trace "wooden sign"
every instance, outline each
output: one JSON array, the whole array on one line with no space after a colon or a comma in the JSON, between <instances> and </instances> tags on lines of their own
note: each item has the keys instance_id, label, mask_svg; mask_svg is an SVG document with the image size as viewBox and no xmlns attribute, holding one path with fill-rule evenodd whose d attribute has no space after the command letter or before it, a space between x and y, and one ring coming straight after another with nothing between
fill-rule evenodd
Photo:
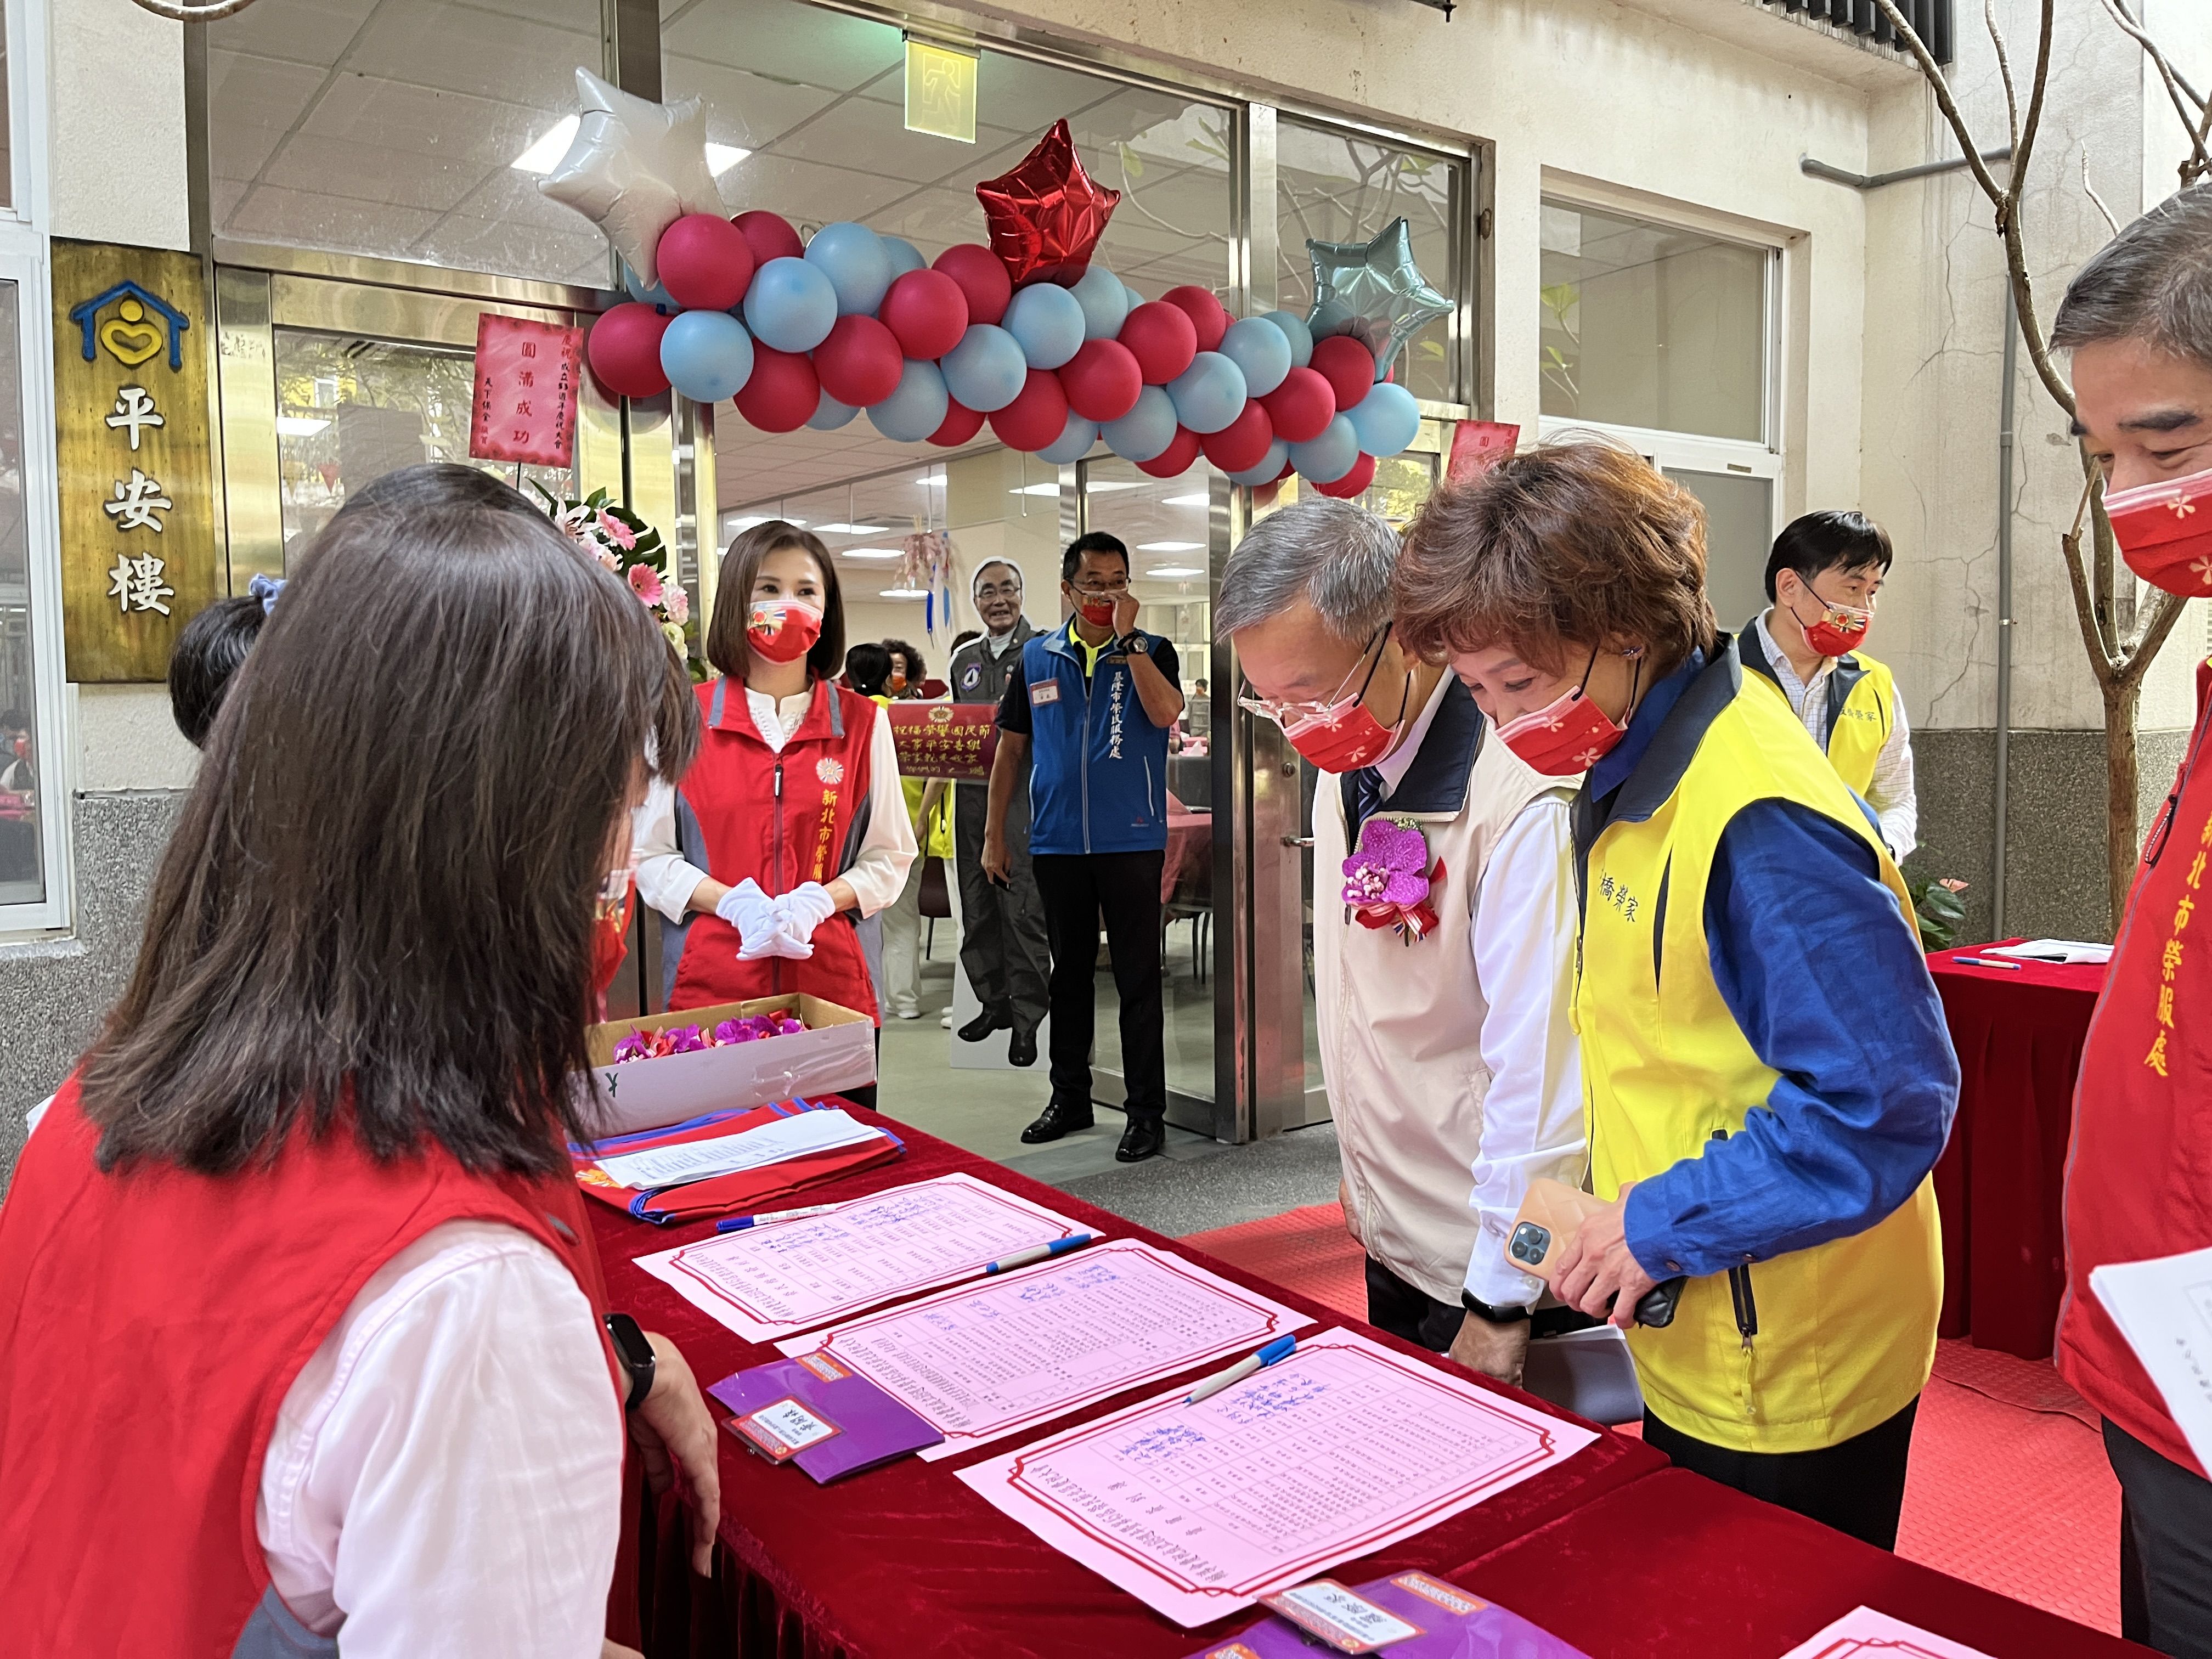
<instances>
[{"instance_id":1,"label":"wooden sign","mask_svg":"<svg viewBox=\"0 0 2212 1659\"><path fill-rule=\"evenodd\" d=\"M548 324L485 313L478 319L470 452L472 458L567 469L572 465L583 335L581 327Z\"/></svg>"},{"instance_id":2,"label":"wooden sign","mask_svg":"<svg viewBox=\"0 0 2212 1659\"><path fill-rule=\"evenodd\" d=\"M995 704L895 702L886 707L902 777L938 777L964 781L988 781L995 753Z\"/></svg>"},{"instance_id":3,"label":"wooden sign","mask_svg":"<svg viewBox=\"0 0 2212 1659\"><path fill-rule=\"evenodd\" d=\"M172 648L185 622L224 590L226 563L215 539L207 347L210 323L200 260L188 253L54 239L52 245L57 443L65 650L69 679L83 684L163 680Z\"/></svg>"}]
</instances>

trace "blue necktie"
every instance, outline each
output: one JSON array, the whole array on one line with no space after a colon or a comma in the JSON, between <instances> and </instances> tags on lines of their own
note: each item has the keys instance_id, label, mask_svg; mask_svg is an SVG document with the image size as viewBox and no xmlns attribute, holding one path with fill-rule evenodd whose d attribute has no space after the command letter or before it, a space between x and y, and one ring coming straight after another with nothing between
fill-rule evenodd
<instances>
[{"instance_id":1,"label":"blue necktie","mask_svg":"<svg viewBox=\"0 0 2212 1659\"><path fill-rule=\"evenodd\" d=\"M1388 786L1376 767L1362 767L1345 775L1343 787L1347 812L1347 826L1352 839L1356 845L1361 826L1382 804L1388 793Z\"/></svg>"}]
</instances>

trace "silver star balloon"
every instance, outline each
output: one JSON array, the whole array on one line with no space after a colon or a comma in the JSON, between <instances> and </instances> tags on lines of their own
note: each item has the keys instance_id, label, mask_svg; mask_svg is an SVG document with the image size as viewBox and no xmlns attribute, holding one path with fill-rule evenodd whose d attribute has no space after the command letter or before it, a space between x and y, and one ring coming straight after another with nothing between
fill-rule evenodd
<instances>
[{"instance_id":1,"label":"silver star balloon","mask_svg":"<svg viewBox=\"0 0 2212 1659\"><path fill-rule=\"evenodd\" d=\"M575 210L604 230L617 252L648 289L659 281L654 255L661 234L679 216L696 212L722 216L726 210L705 155L706 135L702 103L696 97L672 106L653 103L620 90L586 69L576 70L580 115L575 136L560 163L538 183L544 194Z\"/></svg>"},{"instance_id":2,"label":"silver star balloon","mask_svg":"<svg viewBox=\"0 0 2212 1659\"><path fill-rule=\"evenodd\" d=\"M1401 216L1369 243L1340 244L1309 239L1306 244L1314 270L1314 304L1307 320L1313 337L1346 333L1358 338L1376 356L1378 378L1395 358L1407 339L1427 323L1452 311L1453 304L1431 285L1415 264L1407 220Z\"/></svg>"}]
</instances>

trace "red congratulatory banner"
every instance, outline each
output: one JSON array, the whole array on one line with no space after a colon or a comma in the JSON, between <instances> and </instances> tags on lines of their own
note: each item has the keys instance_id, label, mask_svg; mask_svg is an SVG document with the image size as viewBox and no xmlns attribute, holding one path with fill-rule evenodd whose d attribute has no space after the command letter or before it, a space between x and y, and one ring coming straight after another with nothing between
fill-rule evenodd
<instances>
[{"instance_id":1,"label":"red congratulatory banner","mask_svg":"<svg viewBox=\"0 0 2212 1659\"><path fill-rule=\"evenodd\" d=\"M887 705L902 775L972 781L988 780L995 751L994 705L907 702Z\"/></svg>"}]
</instances>

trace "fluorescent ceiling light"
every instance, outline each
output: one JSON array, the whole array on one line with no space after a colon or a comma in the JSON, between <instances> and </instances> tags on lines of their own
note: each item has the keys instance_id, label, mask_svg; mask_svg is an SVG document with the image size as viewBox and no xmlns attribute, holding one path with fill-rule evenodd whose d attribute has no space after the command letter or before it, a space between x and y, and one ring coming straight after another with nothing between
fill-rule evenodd
<instances>
[{"instance_id":1,"label":"fluorescent ceiling light","mask_svg":"<svg viewBox=\"0 0 2212 1659\"><path fill-rule=\"evenodd\" d=\"M726 520L723 524L723 532L726 536L738 533L772 520L772 515L754 515ZM783 520L800 528L807 526L804 519L789 518Z\"/></svg>"},{"instance_id":2,"label":"fluorescent ceiling light","mask_svg":"<svg viewBox=\"0 0 2212 1659\"><path fill-rule=\"evenodd\" d=\"M854 548L838 550L836 557L872 561L897 559L903 556L898 550L878 548Z\"/></svg>"},{"instance_id":3,"label":"fluorescent ceiling light","mask_svg":"<svg viewBox=\"0 0 2212 1659\"><path fill-rule=\"evenodd\" d=\"M1162 504L1171 507L1207 507L1211 506L1210 495L1202 491L1164 498Z\"/></svg>"},{"instance_id":4,"label":"fluorescent ceiling light","mask_svg":"<svg viewBox=\"0 0 2212 1659\"><path fill-rule=\"evenodd\" d=\"M539 175L550 173L563 158L576 134L580 117L573 113L562 118L544 134L533 142L509 164L513 168Z\"/></svg>"},{"instance_id":5,"label":"fluorescent ceiling light","mask_svg":"<svg viewBox=\"0 0 2212 1659\"><path fill-rule=\"evenodd\" d=\"M945 488L946 480L943 477L936 475L924 476L915 481L919 487L930 488Z\"/></svg>"},{"instance_id":6,"label":"fluorescent ceiling light","mask_svg":"<svg viewBox=\"0 0 2212 1659\"><path fill-rule=\"evenodd\" d=\"M703 147L710 173L717 178L750 156L752 152L748 149L708 142Z\"/></svg>"},{"instance_id":7,"label":"fluorescent ceiling light","mask_svg":"<svg viewBox=\"0 0 2212 1659\"><path fill-rule=\"evenodd\" d=\"M1012 489L1008 493L1034 496L1057 496L1060 491L1058 483L1040 483ZM1088 493L1103 493L1143 487L1134 482L1093 480L1087 484Z\"/></svg>"},{"instance_id":8,"label":"fluorescent ceiling light","mask_svg":"<svg viewBox=\"0 0 2212 1659\"><path fill-rule=\"evenodd\" d=\"M322 431L331 424L330 418L298 416L279 416L275 422L277 435L295 437L313 435Z\"/></svg>"},{"instance_id":9,"label":"fluorescent ceiling light","mask_svg":"<svg viewBox=\"0 0 2212 1659\"><path fill-rule=\"evenodd\" d=\"M1163 566L1152 568L1144 573L1147 579L1186 579L1200 577L1207 574L1200 568Z\"/></svg>"},{"instance_id":10,"label":"fluorescent ceiling light","mask_svg":"<svg viewBox=\"0 0 2212 1659\"><path fill-rule=\"evenodd\" d=\"M1138 550L1150 552L1171 553L1197 550L1205 544L1198 542L1178 540L1164 540L1139 544Z\"/></svg>"},{"instance_id":11,"label":"fluorescent ceiling light","mask_svg":"<svg viewBox=\"0 0 2212 1659\"><path fill-rule=\"evenodd\" d=\"M902 588L879 590L879 597L888 599L904 600L915 600L927 599L929 595L926 590Z\"/></svg>"},{"instance_id":12,"label":"fluorescent ceiling light","mask_svg":"<svg viewBox=\"0 0 2212 1659\"><path fill-rule=\"evenodd\" d=\"M818 533L830 535L868 535L882 533L890 527L886 526L855 523L830 522L813 526Z\"/></svg>"}]
</instances>

